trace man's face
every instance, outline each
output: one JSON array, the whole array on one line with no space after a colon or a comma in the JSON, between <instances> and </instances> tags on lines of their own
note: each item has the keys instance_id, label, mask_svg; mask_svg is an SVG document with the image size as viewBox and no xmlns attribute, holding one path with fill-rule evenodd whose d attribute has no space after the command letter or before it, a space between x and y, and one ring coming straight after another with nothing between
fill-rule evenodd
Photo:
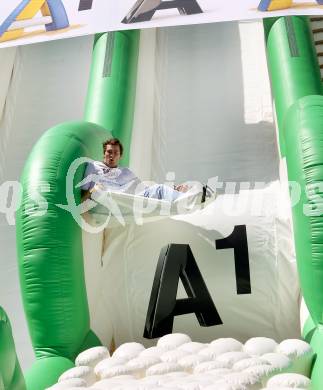
<instances>
[{"instance_id":1,"label":"man's face","mask_svg":"<svg viewBox=\"0 0 323 390\"><path fill-rule=\"evenodd\" d=\"M120 159L121 159L121 156L120 149L119 145L107 145L106 148L104 156L104 160L105 164L112 168L117 167Z\"/></svg>"}]
</instances>

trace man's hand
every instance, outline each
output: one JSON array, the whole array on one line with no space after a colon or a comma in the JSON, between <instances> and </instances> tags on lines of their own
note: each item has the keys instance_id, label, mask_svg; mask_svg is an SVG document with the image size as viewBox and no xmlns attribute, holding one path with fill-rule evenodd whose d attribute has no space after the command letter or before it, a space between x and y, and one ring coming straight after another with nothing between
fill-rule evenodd
<instances>
[{"instance_id":1,"label":"man's hand","mask_svg":"<svg viewBox=\"0 0 323 390\"><path fill-rule=\"evenodd\" d=\"M93 193L99 190L103 190L104 188L102 184L98 184L98 183L94 185L92 189L86 191L82 196L82 201L84 201L88 199L92 199L91 198L92 193Z\"/></svg>"},{"instance_id":2,"label":"man's hand","mask_svg":"<svg viewBox=\"0 0 323 390\"><path fill-rule=\"evenodd\" d=\"M174 186L174 189L180 192L183 192L184 193L188 191L190 187L188 185L184 184L179 184L181 185Z\"/></svg>"}]
</instances>

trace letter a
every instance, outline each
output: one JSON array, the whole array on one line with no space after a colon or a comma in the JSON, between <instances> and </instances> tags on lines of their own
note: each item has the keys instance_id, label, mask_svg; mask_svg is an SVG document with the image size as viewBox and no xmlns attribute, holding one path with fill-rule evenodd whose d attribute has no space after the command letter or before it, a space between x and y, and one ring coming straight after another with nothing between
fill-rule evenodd
<instances>
[{"instance_id":1,"label":"letter a","mask_svg":"<svg viewBox=\"0 0 323 390\"><path fill-rule=\"evenodd\" d=\"M170 244L161 250L156 270L148 308L144 333L143 337L150 339L160 337L167 334L172 333L174 317L183 314L195 313L200 325L206 327L222 324L222 321L213 302L199 269L189 245L179 244ZM188 296L188 298L176 300L179 280L180 278Z\"/></svg>"},{"instance_id":2,"label":"letter a","mask_svg":"<svg viewBox=\"0 0 323 390\"><path fill-rule=\"evenodd\" d=\"M181 15L189 15L203 13L203 12L197 1L198 0L173 0L169 1L155 0L137 0L136 2L127 15L122 21L122 23L134 23L139 22L150 21L154 15L156 11L177 8L177 9Z\"/></svg>"}]
</instances>

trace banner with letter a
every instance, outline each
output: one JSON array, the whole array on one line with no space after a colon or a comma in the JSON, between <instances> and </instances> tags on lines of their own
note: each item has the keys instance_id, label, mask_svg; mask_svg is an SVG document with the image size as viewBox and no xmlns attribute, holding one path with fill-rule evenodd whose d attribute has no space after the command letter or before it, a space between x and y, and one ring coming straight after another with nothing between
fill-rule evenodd
<instances>
[{"instance_id":1,"label":"banner with letter a","mask_svg":"<svg viewBox=\"0 0 323 390\"><path fill-rule=\"evenodd\" d=\"M71 37L109 31L195 24L244 19L255 19L285 15L323 15L323 0L245 0L239 1L219 0L80 0L2 0L0 11L0 48Z\"/></svg>"}]
</instances>

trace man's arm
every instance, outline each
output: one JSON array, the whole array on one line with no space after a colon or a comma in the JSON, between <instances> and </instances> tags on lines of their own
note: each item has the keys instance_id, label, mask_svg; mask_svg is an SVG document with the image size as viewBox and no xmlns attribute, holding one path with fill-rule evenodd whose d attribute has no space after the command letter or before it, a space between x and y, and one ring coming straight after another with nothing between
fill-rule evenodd
<instances>
[{"instance_id":1,"label":"man's arm","mask_svg":"<svg viewBox=\"0 0 323 390\"><path fill-rule=\"evenodd\" d=\"M87 165L85 171L83 180L78 184L81 188L81 197L82 201L84 201L90 198L91 198L91 193L93 189L95 186L95 181L94 181L97 177L97 173L95 167L93 163L87 163Z\"/></svg>"},{"instance_id":2,"label":"man's arm","mask_svg":"<svg viewBox=\"0 0 323 390\"><path fill-rule=\"evenodd\" d=\"M82 201L84 201L91 198L92 193L101 189L102 191L103 187L99 184L95 184L93 187L88 190L82 190L81 195Z\"/></svg>"},{"instance_id":3,"label":"man's arm","mask_svg":"<svg viewBox=\"0 0 323 390\"><path fill-rule=\"evenodd\" d=\"M81 190L81 198L82 202L86 201L86 200L91 198L91 194L90 190Z\"/></svg>"}]
</instances>

